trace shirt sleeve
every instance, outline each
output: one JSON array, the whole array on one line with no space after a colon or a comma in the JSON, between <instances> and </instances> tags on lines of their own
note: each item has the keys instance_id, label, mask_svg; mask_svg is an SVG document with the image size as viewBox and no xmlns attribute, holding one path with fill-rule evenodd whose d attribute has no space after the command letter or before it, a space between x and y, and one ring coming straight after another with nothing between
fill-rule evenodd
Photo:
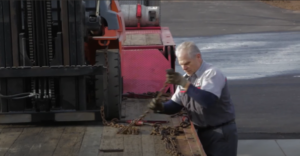
<instances>
[{"instance_id":1,"label":"shirt sleeve","mask_svg":"<svg viewBox=\"0 0 300 156\"><path fill-rule=\"evenodd\" d=\"M164 103L163 102L164 108L164 113L167 114L174 114L179 112L183 107L183 106L178 104L172 100L170 100L168 101Z\"/></svg>"},{"instance_id":2,"label":"shirt sleeve","mask_svg":"<svg viewBox=\"0 0 300 156\"><path fill-rule=\"evenodd\" d=\"M182 96L180 92L180 87L178 86L177 85L176 90L171 99L173 101L180 105L182 105L181 96Z\"/></svg>"},{"instance_id":3,"label":"shirt sleeve","mask_svg":"<svg viewBox=\"0 0 300 156\"><path fill-rule=\"evenodd\" d=\"M220 98L222 91L222 90L224 86L226 81L226 77L219 71L216 69L209 69L211 70L207 70L204 74L204 77L202 81L201 89L209 92L214 94L215 95L219 98Z\"/></svg>"}]
</instances>

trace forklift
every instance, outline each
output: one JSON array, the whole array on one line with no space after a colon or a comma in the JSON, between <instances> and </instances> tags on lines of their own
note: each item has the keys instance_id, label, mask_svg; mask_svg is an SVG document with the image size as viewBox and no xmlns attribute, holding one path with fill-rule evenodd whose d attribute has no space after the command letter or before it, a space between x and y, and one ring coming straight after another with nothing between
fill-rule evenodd
<instances>
[{"instance_id":1,"label":"forklift","mask_svg":"<svg viewBox=\"0 0 300 156\"><path fill-rule=\"evenodd\" d=\"M100 0L5 0L0 2L0 111L0 123L25 123L49 121L88 121L101 120L100 107L105 105L105 117L109 119L121 117L121 107L124 91L132 91L127 87L133 81L125 76L130 75L130 69L126 69L128 64L135 65L126 50L140 50L147 51L147 47L152 50L153 60L159 60L166 64L159 70L164 71L169 68L175 68L175 45L172 39L171 34L167 28L160 27L160 5L159 1L142 0L134 1ZM158 36L161 43L156 43L141 46L125 44L127 32L132 31L142 33L146 31L151 32L159 32ZM158 91L164 82L164 75L158 75L160 81L155 82L157 87L151 90ZM159 66L143 67L144 72L151 71ZM164 35L168 35L169 41L164 40ZM169 91L173 91L174 87L170 87ZM153 57L156 52L157 57ZM131 55L140 55L132 53Z\"/></svg>"}]
</instances>

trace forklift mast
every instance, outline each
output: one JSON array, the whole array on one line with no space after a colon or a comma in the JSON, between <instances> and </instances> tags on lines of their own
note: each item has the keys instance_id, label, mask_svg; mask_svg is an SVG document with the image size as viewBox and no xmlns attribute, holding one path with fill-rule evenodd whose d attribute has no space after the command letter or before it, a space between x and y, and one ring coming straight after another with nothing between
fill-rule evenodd
<instances>
[{"instance_id":1,"label":"forklift mast","mask_svg":"<svg viewBox=\"0 0 300 156\"><path fill-rule=\"evenodd\" d=\"M133 1L102 0L5 0L0 2L0 110L0 123L40 122L45 121L81 121L100 120L100 106L105 105L106 119L121 118L121 106L124 90L129 91L128 87L129 79L126 75L131 75L125 66L134 62L123 57L122 52L133 47L124 44L127 36L127 30L141 29L146 27L151 28L160 28L160 8L159 3L147 0ZM163 48L158 48L159 55L167 59L167 67L174 68L174 57L172 53L172 61ZM158 85L162 86L161 80Z\"/></svg>"}]
</instances>

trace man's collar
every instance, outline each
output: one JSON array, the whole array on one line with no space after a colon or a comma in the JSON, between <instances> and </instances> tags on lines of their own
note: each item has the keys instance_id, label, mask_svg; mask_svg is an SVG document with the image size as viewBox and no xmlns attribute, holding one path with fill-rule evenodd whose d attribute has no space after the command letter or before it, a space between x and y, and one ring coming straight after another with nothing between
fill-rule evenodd
<instances>
[{"instance_id":1,"label":"man's collar","mask_svg":"<svg viewBox=\"0 0 300 156\"><path fill-rule=\"evenodd\" d=\"M183 76L185 78L189 77L186 72Z\"/></svg>"},{"instance_id":2,"label":"man's collar","mask_svg":"<svg viewBox=\"0 0 300 156\"><path fill-rule=\"evenodd\" d=\"M205 61L203 59L201 66L200 67L195 73L197 77L201 76L203 72L206 65Z\"/></svg>"}]
</instances>

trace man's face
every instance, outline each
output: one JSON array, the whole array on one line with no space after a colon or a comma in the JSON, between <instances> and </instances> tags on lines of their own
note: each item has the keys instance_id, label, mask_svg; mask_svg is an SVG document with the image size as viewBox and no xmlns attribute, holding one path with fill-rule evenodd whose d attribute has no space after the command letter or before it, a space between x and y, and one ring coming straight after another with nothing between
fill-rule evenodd
<instances>
[{"instance_id":1,"label":"man's face","mask_svg":"<svg viewBox=\"0 0 300 156\"><path fill-rule=\"evenodd\" d=\"M198 53L195 57L191 58L188 54L184 53L182 53L178 58L178 60L179 64L182 68L189 76L195 73L201 65L202 61L200 53L199 55Z\"/></svg>"}]
</instances>

